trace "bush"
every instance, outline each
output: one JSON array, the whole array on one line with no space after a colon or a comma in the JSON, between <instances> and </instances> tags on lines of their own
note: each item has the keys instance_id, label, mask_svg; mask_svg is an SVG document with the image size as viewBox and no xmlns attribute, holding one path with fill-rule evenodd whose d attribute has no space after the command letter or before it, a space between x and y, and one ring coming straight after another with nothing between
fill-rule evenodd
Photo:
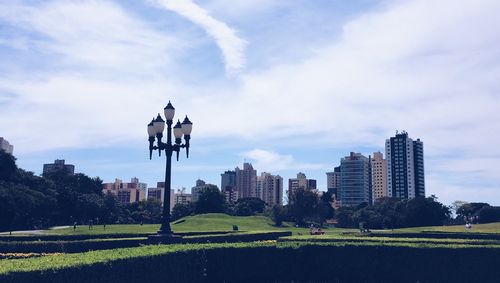
<instances>
[{"instance_id":1,"label":"bush","mask_svg":"<svg viewBox=\"0 0 500 283\"><path fill-rule=\"evenodd\" d=\"M19 242L14 241L8 242L0 242L0 253L76 253L85 252L93 250L100 250L132 247L136 247L147 243L147 238L129 238L127 239L99 239L75 241L43 241L25 242L27 241Z\"/></svg>"},{"instance_id":2,"label":"bush","mask_svg":"<svg viewBox=\"0 0 500 283\"><path fill-rule=\"evenodd\" d=\"M219 235L215 235L191 236L184 237L184 241L187 243L221 243L250 242L255 241L276 240L281 237L290 236L293 234L289 231L281 231L279 232L250 232L228 233Z\"/></svg>"},{"instance_id":3,"label":"bush","mask_svg":"<svg viewBox=\"0 0 500 283\"><path fill-rule=\"evenodd\" d=\"M477 214L479 219L479 223L491 223L500 221L500 207L484 206L479 210Z\"/></svg>"},{"instance_id":4,"label":"bush","mask_svg":"<svg viewBox=\"0 0 500 283\"><path fill-rule=\"evenodd\" d=\"M133 282L164 281L167 277L169 282L277 282L374 282L496 282L500 276L500 270L496 267L500 261L499 247L482 248L459 245L452 246L434 245L421 245L416 247L412 244L346 243L298 243L290 242L277 245L269 243L178 245L163 245L47 257L8 260L0 261L0 282L87 282L91 280L98 282Z\"/></svg>"}]
</instances>

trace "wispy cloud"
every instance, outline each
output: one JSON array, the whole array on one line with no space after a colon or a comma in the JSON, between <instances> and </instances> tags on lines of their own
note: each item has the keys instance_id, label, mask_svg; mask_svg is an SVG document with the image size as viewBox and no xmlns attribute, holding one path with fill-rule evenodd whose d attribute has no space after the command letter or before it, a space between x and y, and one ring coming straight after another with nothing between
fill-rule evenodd
<instances>
[{"instance_id":1,"label":"wispy cloud","mask_svg":"<svg viewBox=\"0 0 500 283\"><path fill-rule=\"evenodd\" d=\"M0 43L16 49L25 49L43 58L52 57L54 62L43 62L52 66L52 71L74 72L77 68L79 74L102 71L97 74L102 78L108 77L112 74L141 74L145 72L154 73L172 62L176 49L183 44L178 40L156 31L115 3L108 1L49 1L35 5L28 5L4 3L0 4L0 21L13 29L8 39Z\"/></svg>"},{"instance_id":2,"label":"wispy cloud","mask_svg":"<svg viewBox=\"0 0 500 283\"><path fill-rule=\"evenodd\" d=\"M191 0L178 1L176 0L155 0L158 4L167 9L175 12L203 28L216 42L221 51L224 58L226 71L230 75L234 75L240 71L245 65L245 51L246 41L237 36L237 35L235 30L231 28L225 23L213 17L204 9Z\"/></svg>"}]
</instances>

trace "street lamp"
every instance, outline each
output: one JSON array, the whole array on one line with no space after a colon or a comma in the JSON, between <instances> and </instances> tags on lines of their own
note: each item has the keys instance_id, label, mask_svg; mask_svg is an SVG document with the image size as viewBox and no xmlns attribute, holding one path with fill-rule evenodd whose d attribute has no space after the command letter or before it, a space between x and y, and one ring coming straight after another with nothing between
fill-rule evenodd
<instances>
[{"instance_id":1,"label":"street lamp","mask_svg":"<svg viewBox=\"0 0 500 283\"><path fill-rule=\"evenodd\" d=\"M165 150L166 160L165 185L162 220L161 227L158 233L161 236L166 236L170 237L173 233L170 226L170 202L171 180L171 160L173 152L176 152L176 158L179 159L179 153L181 148L185 148L187 159L189 156L190 136L192 129L192 124L187 115L182 123L178 120L173 129L175 140L174 145L172 142L172 130L173 118L175 113L175 109L169 101L167 105L164 109L164 113L166 121L163 120L160 114L147 125L147 130L149 137L149 157L152 158L153 150L158 150L159 156L161 156L161 152ZM167 123L167 143L162 142L164 128ZM185 143L182 145L182 136L184 136ZM158 145L153 145L156 139Z\"/></svg>"}]
</instances>

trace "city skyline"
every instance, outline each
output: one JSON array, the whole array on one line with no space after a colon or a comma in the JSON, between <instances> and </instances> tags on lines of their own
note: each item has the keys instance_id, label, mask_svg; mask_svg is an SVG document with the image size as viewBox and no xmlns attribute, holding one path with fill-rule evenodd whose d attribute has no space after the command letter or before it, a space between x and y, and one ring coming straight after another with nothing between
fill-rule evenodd
<instances>
[{"instance_id":1,"label":"city skyline","mask_svg":"<svg viewBox=\"0 0 500 283\"><path fill-rule=\"evenodd\" d=\"M499 31L491 27L500 24L495 12L500 9L499 1L440 1L436 3L420 0L398 1L293 1L228 1L224 0L178 1L159 0L154 1L16 1L0 3L0 110L0 135L14 146L19 167L42 174L42 165L61 158L76 166L76 171L111 182L116 178L127 180L135 176L152 186L163 179L165 162L163 158L148 159L146 124L171 100L177 111L176 120L188 115L193 123L190 156L172 164L172 188L191 187L197 178L220 186L220 174L248 161L258 171L281 175L285 181L301 172L318 181L318 189L326 189L326 172L333 171L339 160L351 152L358 152L366 156L384 149L384 141L399 129L425 141L425 196L436 195L446 205L456 200L489 202L500 205L500 150L489 145L498 138L500 114L497 110L499 103Z\"/></svg>"}]
</instances>

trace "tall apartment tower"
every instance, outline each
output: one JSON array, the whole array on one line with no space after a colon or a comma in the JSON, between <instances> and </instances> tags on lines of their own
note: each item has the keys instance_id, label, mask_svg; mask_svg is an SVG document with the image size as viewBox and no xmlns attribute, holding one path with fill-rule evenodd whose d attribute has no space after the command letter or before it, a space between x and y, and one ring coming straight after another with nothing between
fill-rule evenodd
<instances>
[{"instance_id":1,"label":"tall apartment tower","mask_svg":"<svg viewBox=\"0 0 500 283\"><path fill-rule=\"evenodd\" d=\"M236 173L236 188L238 195L238 199L241 198L256 197L256 191L257 179L256 172L250 163L243 163L243 169L236 167L235 171Z\"/></svg>"},{"instance_id":2,"label":"tall apartment tower","mask_svg":"<svg viewBox=\"0 0 500 283\"><path fill-rule=\"evenodd\" d=\"M370 164L370 159L359 153L350 152L350 155L341 159L340 172L340 201L342 206L355 206L364 202L371 203L371 187Z\"/></svg>"},{"instance_id":3,"label":"tall apartment tower","mask_svg":"<svg viewBox=\"0 0 500 283\"><path fill-rule=\"evenodd\" d=\"M305 189L314 190L318 187L316 185L317 183L315 179L307 179L306 175L304 173L300 172L299 171L296 178L292 178L288 180L288 201L292 203L293 197L293 196L298 189Z\"/></svg>"},{"instance_id":4,"label":"tall apartment tower","mask_svg":"<svg viewBox=\"0 0 500 283\"><path fill-rule=\"evenodd\" d=\"M417 197L425 197L425 183L424 168L423 143L418 139L415 141L408 137L408 133L404 131L400 133L396 133L395 137L392 137L386 140L387 174L387 185L388 195L402 199L409 199Z\"/></svg>"},{"instance_id":5,"label":"tall apartment tower","mask_svg":"<svg viewBox=\"0 0 500 283\"><path fill-rule=\"evenodd\" d=\"M380 152L374 152L371 161L371 171L372 193L372 198L373 202L374 202L383 197L388 197L387 186L387 160L383 158L383 154Z\"/></svg>"},{"instance_id":6,"label":"tall apartment tower","mask_svg":"<svg viewBox=\"0 0 500 283\"><path fill-rule=\"evenodd\" d=\"M256 191L257 193L257 197L263 200L268 206L272 206L276 204L283 204L283 178L278 175L273 175L269 173L264 172L259 176L257 178L257 187Z\"/></svg>"},{"instance_id":7,"label":"tall apartment tower","mask_svg":"<svg viewBox=\"0 0 500 283\"><path fill-rule=\"evenodd\" d=\"M65 172L69 174L74 175L75 166L71 164L65 164L65 159L61 160L57 159L51 164L44 164L43 167L43 174L46 174L58 172Z\"/></svg>"},{"instance_id":8,"label":"tall apartment tower","mask_svg":"<svg viewBox=\"0 0 500 283\"><path fill-rule=\"evenodd\" d=\"M0 150L2 150L12 155L13 153L13 145L12 145L6 140L2 137L0 137Z\"/></svg>"},{"instance_id":9,"label":"tall apartment tower","mask_svg":"<svg viewBox=\"0 0 500 283\"><path fill-rule=\"evenodd\" d=\"M147 197L147 199L155 199L160 201L163 207L163 205L165 194L165 182L161 181L163 182L157 182L157 183L156 187L152 188L148 188ZM174 206L175 206L175 190L171 188L170 193L170 211L172 211Z\"/></svg>"},{"instance_id":10,"label":"tall apartment tower","mask_svg":"<svg viewBox=\"0 0 500 283\"><path fill-rule=\"evenodd\" d=\"M341 206L340 199L340 166L334 167L334 171L326 173L327 177L327 191L331 193L334 199L333 204L336 209L340 207Z\"/></svg>"},{"instance_id":11,"label":"tall apartment tower","mask_svg":"<svg viewBox=\"0 0 500 283\"><path fill-rule=\"evenodd\" d=\"M139 182L139 178L131 178L130 183L123 182L121 179L117 179L112 183L102 183L103 193L105 194L109 193L115 195L119 203L135 203L146 199L147 193L147 184Z\"/></svg>"},{"instance_id":12,"label":"tall apartment tower","mask_svg":"<svg viewBox=\"0 0 500 283\"><path fill-rule=\"evenodd\" d=\"M338 199L338 195L340 186L340 166L336 166L338 167L335 167L333 172L328 172L326 173L327 177L327 190L330 192Z\"/></svg>"},{"instance_id":13,"label":"tall apartment tower","mask_svg":"<svg viewBox=\"0 0 500 283\"><path fill-rule=\"evenodd\" d=\"M221 174L221 190L224 194L228 203L233 203L237 201L238 197L238 196L236 188L236 171L232 171L228 170Z\"/></svg>"},{"instance_id":14,"label":"tall apartment tower","mask_svg":"<svg viewBox=\"0 0 500 283\"><path fill-rule=\"evenodd\" d=\"M201 193L204 189L211 189L209 188L217 189L218 191L218 187L216 185L212 184L208 184L203 180L199 179L197 180L196 181L195 186L191 188L191 201L196 202L199 200L199 197Z\"/></svg>"}]
</instances>

